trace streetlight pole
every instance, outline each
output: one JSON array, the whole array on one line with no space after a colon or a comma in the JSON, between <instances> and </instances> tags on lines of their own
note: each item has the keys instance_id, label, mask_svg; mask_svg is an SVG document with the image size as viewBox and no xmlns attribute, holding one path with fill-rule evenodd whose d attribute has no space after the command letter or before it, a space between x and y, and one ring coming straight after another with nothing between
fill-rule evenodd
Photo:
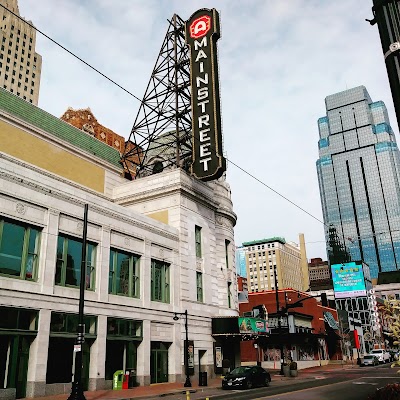
<instances>
[{"instance_id":1,"label":"streetlight pole","mask_svg":"<svg viewBox=\"0 0 400 400\"><path fill-rule=\"evenodd\" d=\"M184 352L185 362L185 369L186 379L184 385L184 387L192 387L191 380L190 382L189 367L189 354L188 331L188 312L186 309L184 313L180 313L176 312L174 314L173 320L175 321L179 320L178 314L179 315L184 315L185 317L185 348Z\"/></svg>"},{"instance_id":2,"label":"streetlight pole","mask_svg":"<svg viewBox=\"0 0 400 400\"><path fill-rule=\"evenodd\" d=\"M281 335L281 318L279 300L278 285L276 269L276 265L274 268L275 294L276 302L277 315L278 319L278 333L280 337ZM279 344L280 354L280 375L283 375L283 365L284 359L283 344L281 343Z\"/></svg>"},{"instance_id":3,"label":"streetlight pole","mask_svg":"<svg viewBox=\"0 0 400 400\"><path fill-rule=\"evenodd\" d=\"M86 282L86 252L87 236L88 214L88 204L85 204L84 209L83 239L81 256L82 260L81 262L80 285L79 310L77 336L74 348L75 354L75 365L74 380L72 384L71 393L67 400L86 400L83 391L82 380L83 358L83 348L85 331L84 318L84 298Z\"/></svg>"}]
</instances>

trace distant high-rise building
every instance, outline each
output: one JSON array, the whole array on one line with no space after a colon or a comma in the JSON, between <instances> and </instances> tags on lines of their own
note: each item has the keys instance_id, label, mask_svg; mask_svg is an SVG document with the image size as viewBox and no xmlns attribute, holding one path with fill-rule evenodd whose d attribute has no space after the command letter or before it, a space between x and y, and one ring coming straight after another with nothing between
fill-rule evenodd
<instances>
[{"instance_id":1,"label":"distant high-rise building","mask_svg":"<svg viewBox=\"0 0 400 400\"><path fill-rule=\"evenodd\" d=\"M237 273L240 277L247 277L246 260L246 256L244 247L240 246L239 245L236 249L235 254L236 262L235 262Z\"/></svg>"},{"instance_id":2,"label":"distant high-rise building","mask_svg":"<svg viewBox=\"0 0 400 400\"><path fill-rule=\"evenodd\" d=\"M298 290L305 290L309 288L308 279L308 267L305 249L304 248L304 235L300 233L300 244L286 242L285 238L276 237L248 242L243 243L243 247L245 251L247 271L247 282L249 292L261 292L267 290L272 290L276 288L275 283L274 271L276 270L278 289L291 288Z\"/></svg>"},{"instance_id":3,"label":"distant high-rise building","mask_svg":"<svg viewBox=\"0 0 400 400\"><path fill-rule=\"evenodd\" d=\"M377 22L385 62L390 85L396 114L398 123L400 127L400 49L400 0L373 0L373 7L372 9L374 17L370 22L373 26Z\"/></svg>"},{"instance_id":4,"label":"distant high-rise building","mask_svg":"<svg viewBox=\"0 0 400 400\"><path fill-rule=\"evenodd\" d=\"M325 100L327 115L318 120L319 134L319 158L316 164L318 176L328 253L335 259L338 254L330 254L340 247L344 256L348 253L353 261L362 260L369 265L372 279L376 279L379 272L397 270L400 266L400 155L385 105L381 100L373 103L365 87L361 86L328 96ZM329 246L333 230L341 245Z\"/></svg>"},{"instance_id":5,"label":"distant high-rise building","mask_svg":"<svg viewBox=\"0 0 400 400\"><path fill-rule=\"evenodd\" d=\"M309 270L310 290L332 289L333 287L331 276L330 267L328 261L324 261L320 258L312 258L308 265Z\"/></svg>"},{"instance_id":6,"label":"distant high-rise building","mask_svg":"<svg viewBox=\"0 0 400 400\"><path fill-rule=\"evenodd\" d=\"M8 90L18 96L36 105L38 104L42 61L42 56L35 52L36 38L36 30L1 6L0 9L0 40L1 44L0 59L0 86ZM14 13L19 15L18 0L0 0L0 4L6 7ZM32 25L32 21L27 22Z\"/></svg>"}]
</instances>

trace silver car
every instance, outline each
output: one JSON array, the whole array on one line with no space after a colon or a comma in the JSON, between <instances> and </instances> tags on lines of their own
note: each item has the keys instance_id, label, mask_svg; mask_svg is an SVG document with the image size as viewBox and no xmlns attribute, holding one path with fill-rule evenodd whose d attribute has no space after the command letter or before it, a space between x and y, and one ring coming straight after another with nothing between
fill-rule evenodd
<instances>
[{"instance_id":1,"label":"silver car","mask_svg":"<svg viewBox=\"0 0 400 400\"><path fill-rule=\"evenodd\" d=\"M365 355L361 363L361 366L372 366L379 365L379 360L375 355L369 354L367 355Z\"/></svg>"}]
</instances>

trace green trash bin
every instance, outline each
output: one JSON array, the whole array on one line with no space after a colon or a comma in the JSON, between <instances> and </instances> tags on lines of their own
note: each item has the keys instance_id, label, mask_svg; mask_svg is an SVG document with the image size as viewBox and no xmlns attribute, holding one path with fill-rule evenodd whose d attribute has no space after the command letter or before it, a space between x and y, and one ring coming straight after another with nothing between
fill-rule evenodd
<instances>
[{"instance_id":1,"label":"green trash bin","mask_svg":"<svg viewBox=\"0 0 400 400\"><path fill-rule=\"evenodd\" d=\"M124 371L122 370L117 370L113 375L113 390L122 390L123 381L124 377Z\"/></svg>"}]
</instances>

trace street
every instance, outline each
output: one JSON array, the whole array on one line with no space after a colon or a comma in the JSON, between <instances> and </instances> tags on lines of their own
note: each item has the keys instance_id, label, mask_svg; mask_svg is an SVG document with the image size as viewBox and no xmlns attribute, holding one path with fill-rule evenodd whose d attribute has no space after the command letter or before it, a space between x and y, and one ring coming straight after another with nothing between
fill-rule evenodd
<instances>
[{"instance_id":1,"label":"street","mask_svg":"<svg viewBox=\"0 0 400 400\"><path fill-rule=\"evenodd\" d=\"M388 383L392 383L399 380L398 369L391 369L389 364L375 367L353 368L347 368L321 372L315 371L309 373L304 372L302 378L297 380L286 380L282 381L279 376L273 376L271 386L267 388L258 388L250 390L238 390L222 391L220 388L210 389L203 393L200 390L195 393L190 393L190 400L204 400L207 398L215 400L260 400L264 399L277 400L354 400L367 400L368 396L373 393L375 389L383 386ZM175 395L169 395L168 400L186 400L186 394L182 393Z\"/></svg>"}]
</instances>

